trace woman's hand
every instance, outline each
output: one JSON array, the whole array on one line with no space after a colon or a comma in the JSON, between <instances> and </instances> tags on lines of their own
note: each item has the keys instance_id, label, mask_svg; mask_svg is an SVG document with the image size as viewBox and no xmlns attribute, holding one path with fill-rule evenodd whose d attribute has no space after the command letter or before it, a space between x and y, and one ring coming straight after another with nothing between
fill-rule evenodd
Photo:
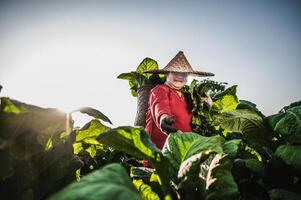
<instances>
[{"instance_id":1,"label":"woman's hand","mask_svg":"<svg viewBox=\"0 0 301 200\"><path fill-rule=\"evenodd\" d=\"M171 117L167 115L162 115L160 119L160 127L162 130L168 134L173 132L177 132L179 130L172 125L175 123L175 120Z\"/></svg>"}]
</instances>

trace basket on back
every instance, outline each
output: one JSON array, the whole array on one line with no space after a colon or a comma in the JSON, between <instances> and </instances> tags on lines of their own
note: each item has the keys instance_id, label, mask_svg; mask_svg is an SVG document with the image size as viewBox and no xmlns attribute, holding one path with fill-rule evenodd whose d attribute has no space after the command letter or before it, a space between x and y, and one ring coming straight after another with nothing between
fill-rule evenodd
<instances>
[{"instance_id":1,"label":"basket on back","mask_svg":"<svg viewBox=\"0 0 301 200\"><path fill-rule=\"evenodd\" d=\"M141 86L137 91L137 109L136 116L134 124L136 126L141 126L145 127L146 123L146 117L148 109L148 104L149 100L150 92L153 87L154 86Z\"/></svg>"}]
</instances>

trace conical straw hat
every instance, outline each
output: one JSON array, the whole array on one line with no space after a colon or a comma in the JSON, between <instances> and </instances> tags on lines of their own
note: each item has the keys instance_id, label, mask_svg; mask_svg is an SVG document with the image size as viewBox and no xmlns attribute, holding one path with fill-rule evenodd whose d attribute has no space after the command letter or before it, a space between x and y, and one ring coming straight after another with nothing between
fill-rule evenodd
<instances>
[{"instance_id":1,"label":"conical straw hat","mask_svg":"<svg viewBox=\"0 0 301 200\"><path fill-rule=\"evenodd\" d=\"M205 76L214 76L214 74L209 72L196 71L192 69L192 68L184 54L183 51L179 51L175 57L167 64L167 66L162 69L158 70L148 70L143 72L145 73L149 73L162 74L170 72L185 72L191 75L204 77Z\"/></svg>"}]
</instances>

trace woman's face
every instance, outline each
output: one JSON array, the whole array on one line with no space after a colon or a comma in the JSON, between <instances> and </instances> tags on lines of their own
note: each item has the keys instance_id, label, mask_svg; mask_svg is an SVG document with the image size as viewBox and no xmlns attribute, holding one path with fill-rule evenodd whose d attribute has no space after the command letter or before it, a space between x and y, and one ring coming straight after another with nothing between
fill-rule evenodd
<instances>
[{"instance_id":1,"label":"woman's face","mask_svg":"<svg viewBox=\"0 0 301 200\"><path fill-rule=\"evenodd\" d=\"M172 84L178 88L182 88L186 85L187 81L188 73L180 72L170 72L167 77L167 78Z\"/></svg>"}]
</instances>

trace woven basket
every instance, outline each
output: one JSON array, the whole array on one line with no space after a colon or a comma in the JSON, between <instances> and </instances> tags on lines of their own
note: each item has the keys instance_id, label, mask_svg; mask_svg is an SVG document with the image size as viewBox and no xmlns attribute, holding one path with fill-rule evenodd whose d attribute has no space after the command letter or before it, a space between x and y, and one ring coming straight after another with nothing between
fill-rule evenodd
<instances>
[{"instance_id":1,"label":"woven basket","mask_svg":"<svg viewBox=\"0 0 301 200\"><path fill-rule=\"evenodd\" d=\"M148 104L149 100L150 92L153 87L151 86L142 86L144 87L140 87L137 91L137 111L135 120L134 125L137 126L141 126L145 127L146 123L146 116L148 108Z\"/></svg>"}]
</instances>

